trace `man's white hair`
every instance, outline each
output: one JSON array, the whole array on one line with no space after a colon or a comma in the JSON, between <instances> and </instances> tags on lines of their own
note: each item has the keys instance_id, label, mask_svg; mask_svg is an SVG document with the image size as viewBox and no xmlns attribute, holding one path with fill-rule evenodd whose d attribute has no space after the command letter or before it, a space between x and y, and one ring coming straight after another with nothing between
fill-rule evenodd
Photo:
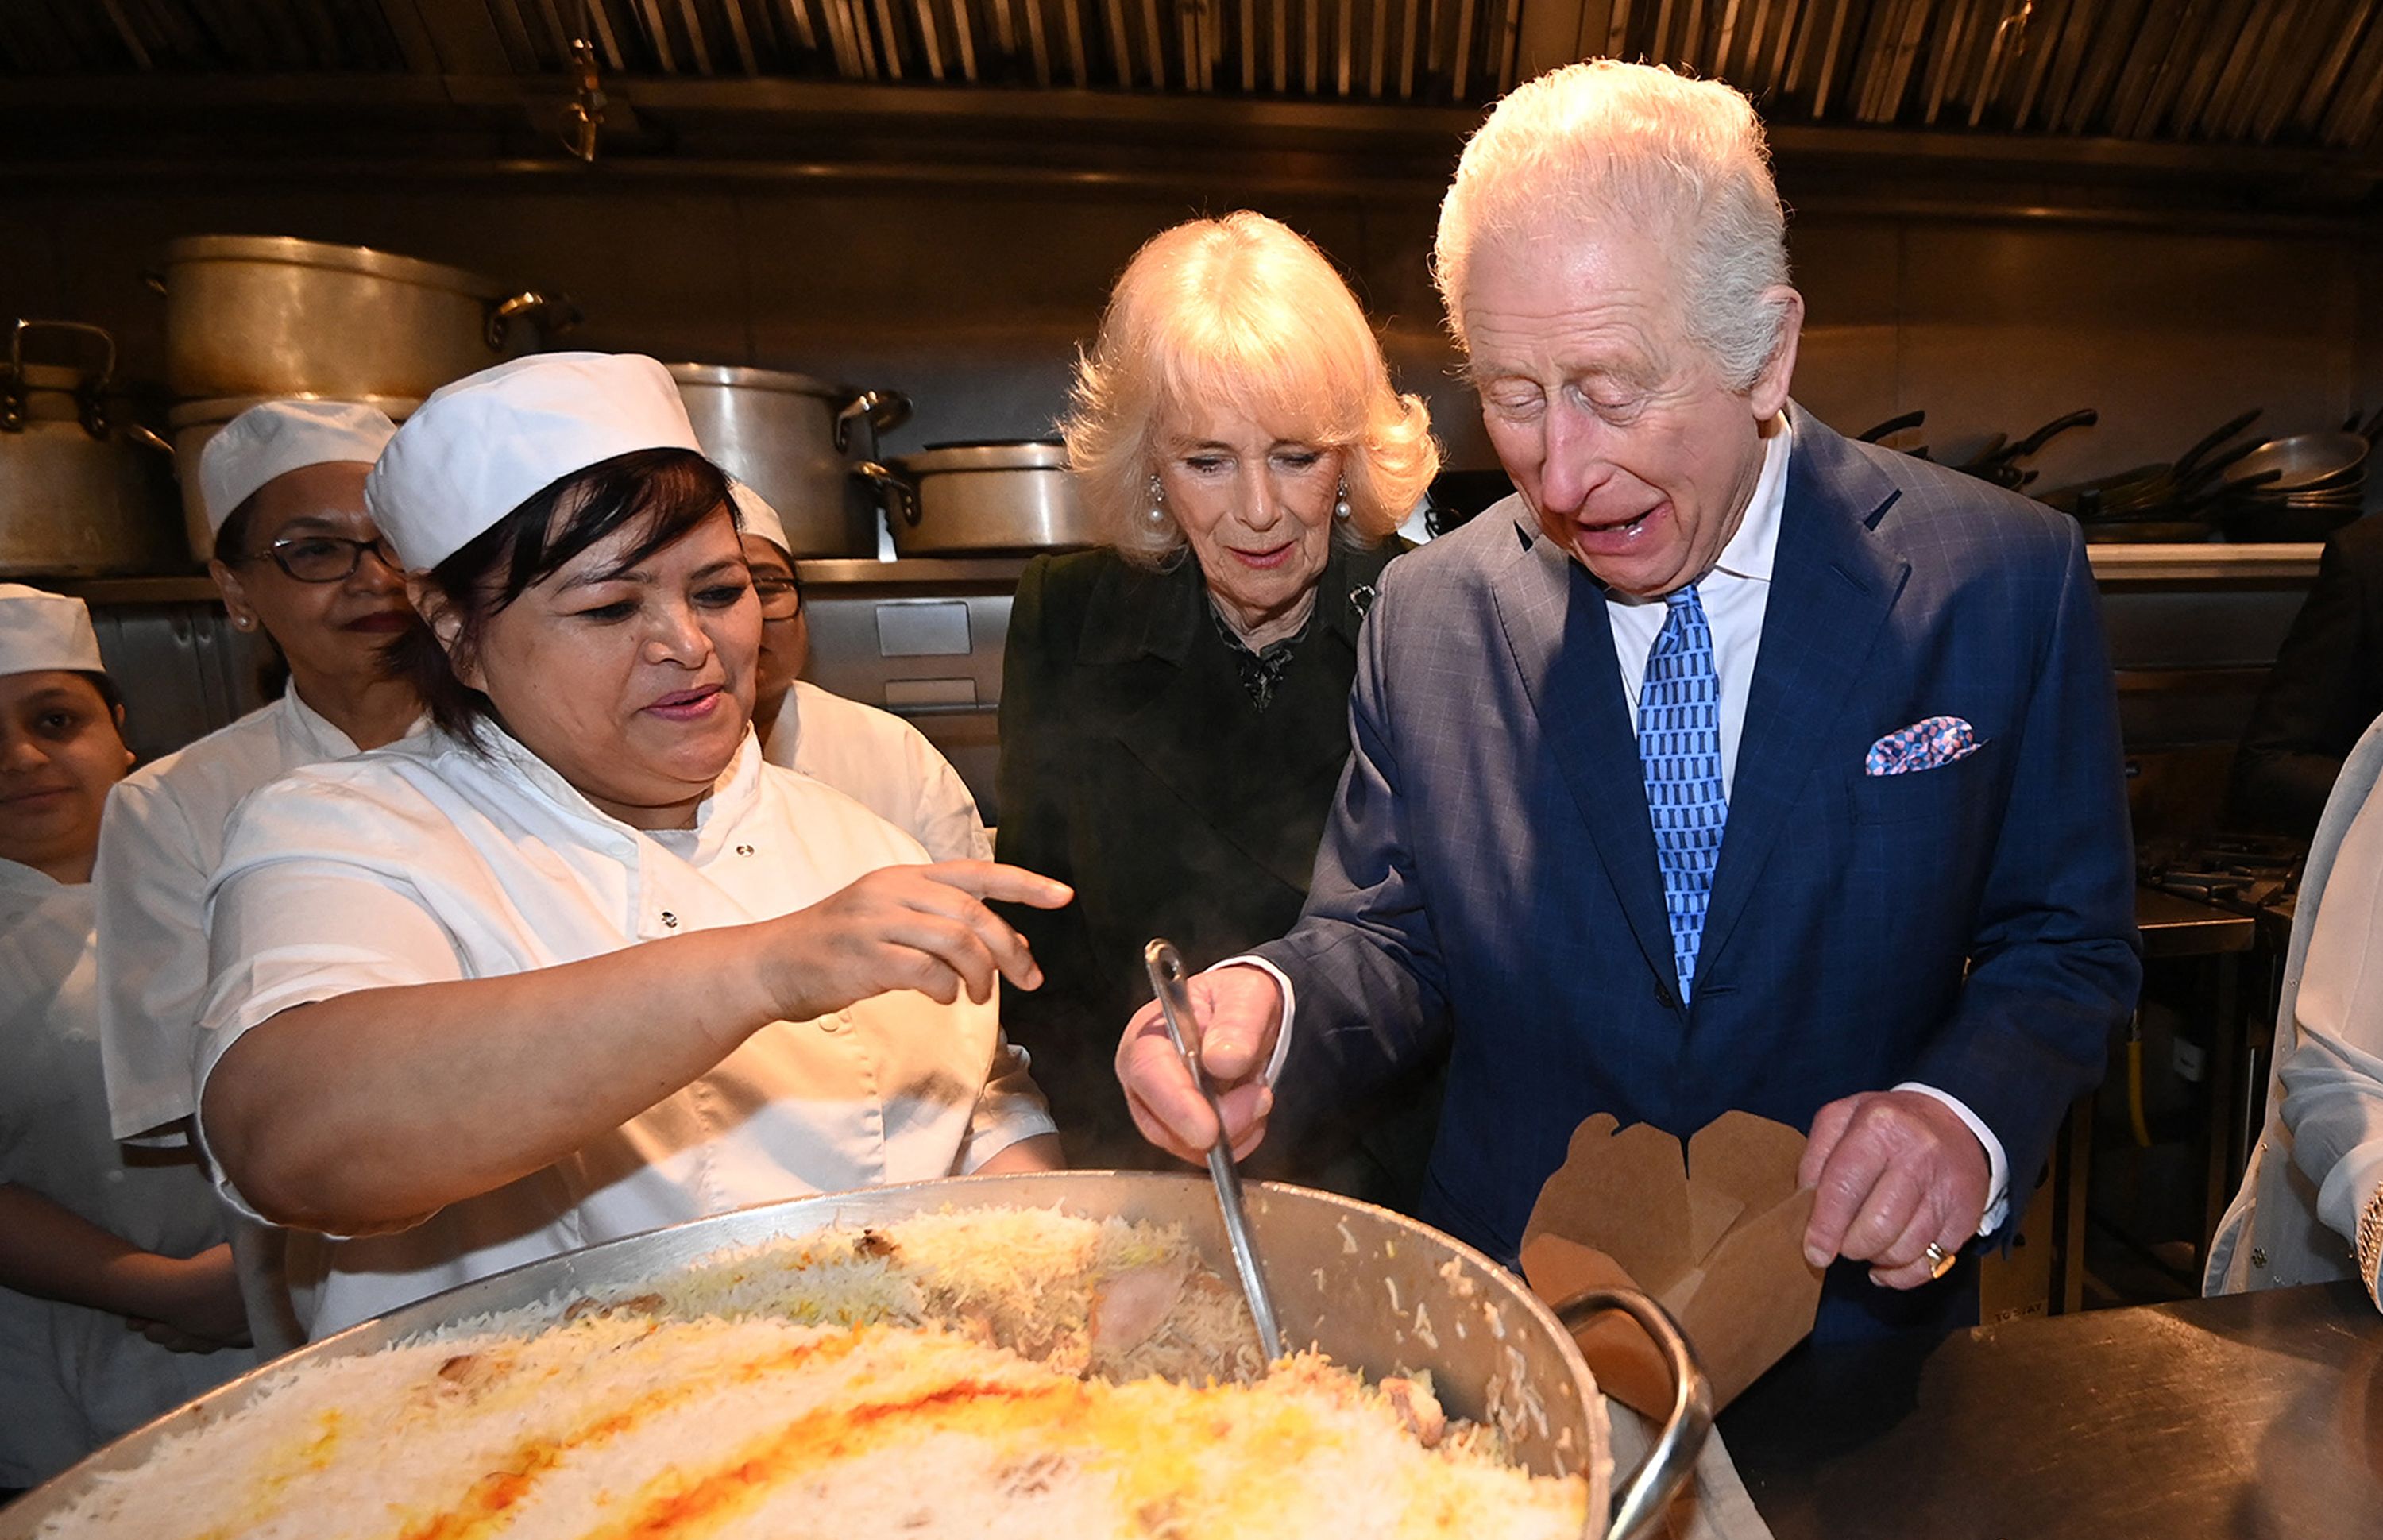
<instances>
[{"instance_id":1,"label":"man's white hair","mask_svg":"<svg viewBox=\"0 0 2383 1540\"><path fill-rule=\"evenodd\" d=\"M1772 178L1762 127L1748 99L1725 83L1689 80L1662 68L1600 59L1568 66L1526 82L1502 100L1468 142L1440 213L1432 267L1459 345L1466 344L1463 305L1467 269L1474 250L1502 236L1608 228L1644 229L1676 245L1682 263L1677 296L1687 332L1710 356L1732 389L1748 389L1781 343L1785 309L1764 290L1788 283L1784 212Z\"/></svg>"}]
</instances>

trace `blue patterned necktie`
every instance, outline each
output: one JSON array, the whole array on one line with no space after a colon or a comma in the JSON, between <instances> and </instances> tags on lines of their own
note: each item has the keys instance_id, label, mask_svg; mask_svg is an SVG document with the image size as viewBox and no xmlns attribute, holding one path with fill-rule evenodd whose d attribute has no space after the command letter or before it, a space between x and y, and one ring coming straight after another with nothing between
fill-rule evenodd
<instances>
[{"instance_id":1,"label":"blue patterned necktie","mask_svg":"<svg viewBox=\"0 0 2383 1540\"><path fill-rule=\"evenodd\" d=\"M1668 615L1649 654L1639 699L1638 737L1647 796L1673 939L1681 1003L1688 1003L1727 811L1722 774L1719 684L1710 633L1694 585L1667 596Z\"/></svg>"}]
</instances>

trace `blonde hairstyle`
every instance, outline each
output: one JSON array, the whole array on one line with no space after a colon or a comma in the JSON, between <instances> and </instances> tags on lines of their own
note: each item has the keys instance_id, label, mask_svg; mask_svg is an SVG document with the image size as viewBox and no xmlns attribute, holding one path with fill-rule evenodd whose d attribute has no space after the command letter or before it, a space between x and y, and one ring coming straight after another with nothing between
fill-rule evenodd
<instances>
[{"instance_id":1,"label":"blonde hairstyle","mask_svg":"<svg viewBox=\"0 0 2383 1540\"><path fill-rule=\"evenodd\" d=\"M1662 68L1600 59L1564 67L1522 85L1500 102L1468 142L1440 213L1432 267L1459 345L1466 343L1462 306L1470 255L1485 240L1564 228L1656 228L1680 238L1680 303L1687 335L1709 353L1733 389L1748 389L1783 341L1787 308L1764 291L1789 282L1783 209L1772 177L1763 129L1748 99L1724 83L1689 80Z\"/></svg>"},{"instance_id":2,"label":"blonde hairstyle","mask_svg":"<svg viewBox=\"0 0 2383 1540\"><path fill-rule=\"evenodd\" d=\"M1183 546L1184 536L1172 517L1152 518L1149 487L1166 423L1197 406L1230 408L1284 435L1341 452L1351 514L1339 532L1346 543L1370 547L1396 529L1422 497L1439 462L1426 408L1417 397L1396 392L1375 334L1348 287L1315 246L1273 218L1243 211L1175 227L1151 239L1135 254L1116 285L1092 348L1080 356L1063 431L1079 489L1107 543L1131 561L1155 566Z\"/></svg>"}]
</instances>

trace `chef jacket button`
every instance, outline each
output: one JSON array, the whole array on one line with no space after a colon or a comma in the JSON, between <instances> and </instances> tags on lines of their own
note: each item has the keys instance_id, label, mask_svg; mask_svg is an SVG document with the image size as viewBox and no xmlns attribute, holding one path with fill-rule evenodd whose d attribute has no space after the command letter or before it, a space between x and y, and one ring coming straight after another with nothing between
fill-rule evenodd
<instances>
[{"instance_id":1,"label":"chef jacket button","mask_svg":"<svg viewBox=\"0 0 2383 1540\"><path fill-rule=\"evenodd\" d=\"M740 844L735 847L736 854L741 856L751 856L755 852L755 847L748 844Z\"/></svg>"},{"instance_id":2,"label":"chef jacket button","mask_svg":"<svg viewBox=\"0 0 2383 1540\"><path fill-rule=\"evenodd\" d=\"M662 923L667 929L677 929L679 922L677 917L671 911L662 911L660 917Z\"/></svg>"}]
</instances>

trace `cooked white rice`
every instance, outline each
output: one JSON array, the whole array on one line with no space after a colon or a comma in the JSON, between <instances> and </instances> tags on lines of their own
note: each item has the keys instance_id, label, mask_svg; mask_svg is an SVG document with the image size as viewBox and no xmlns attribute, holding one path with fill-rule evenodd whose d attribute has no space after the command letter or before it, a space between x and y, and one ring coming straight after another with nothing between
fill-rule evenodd
<instances>
[{"instance_id":1,"label":"cooked white rice","mask_svg":"<svg viewBox=\"0 0 2383 1540\"><path fill-rule=\"evenodd\" d=\"M876 1232L830 1232L708 1259L653 1295L489 1318L370 1354L297 1365L234 1414L162 1444L138 1470L115 1474L39 1532L40 1540L138 1535L142 1540L442 1540L732 1536L1050 1536L1578 1535L1587 1483L1526 1476L1459 1433L1427 1449L1414 1433L1415 1387L1395 1386L1400 1401L1310 1353L1282 1361L1252 1383L1182 1383L1155 1375L1085 1376L1102 1356L1091 1321L1108 1280L1191 1260L1181 1235L1160 1228L1026 1211L979 1211L909 1220ZM1209 1316L1187 1332L1171 1319L1152 1334L1194 1381L1242 1374L1246 1316L1222 1311L1184 1278L1182 1300ZM1016 1349L1028 1341L1051 1349L1040 1362Z\"/></svg>"}]
</instances>

